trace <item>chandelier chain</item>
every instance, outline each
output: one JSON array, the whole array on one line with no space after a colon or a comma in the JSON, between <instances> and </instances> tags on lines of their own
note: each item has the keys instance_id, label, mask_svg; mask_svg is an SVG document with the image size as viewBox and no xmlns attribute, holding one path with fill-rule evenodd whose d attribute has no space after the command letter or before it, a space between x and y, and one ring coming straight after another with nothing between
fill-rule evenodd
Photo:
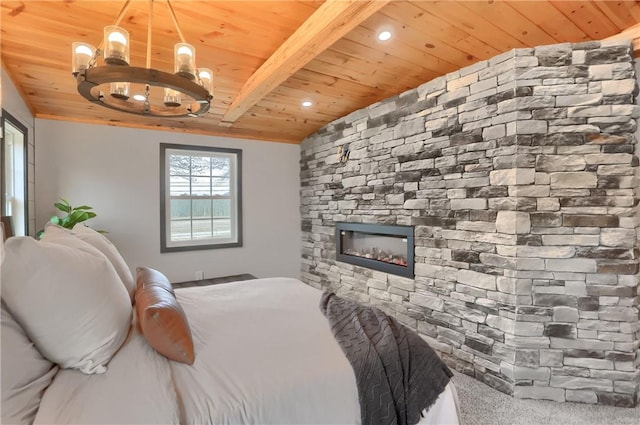
<instances>
[{"instance_id":1,"label":"chandelier chain","mask_svg":"<svg viewBox=\"0 0 640 425\"><path fill-rule=\"evenodd\" d=\"M150 101L150 86L151 85L147 84L145 86L145 99L143 107L145 113L149 113L151 108Z\"/></svg>"}]
</instances>

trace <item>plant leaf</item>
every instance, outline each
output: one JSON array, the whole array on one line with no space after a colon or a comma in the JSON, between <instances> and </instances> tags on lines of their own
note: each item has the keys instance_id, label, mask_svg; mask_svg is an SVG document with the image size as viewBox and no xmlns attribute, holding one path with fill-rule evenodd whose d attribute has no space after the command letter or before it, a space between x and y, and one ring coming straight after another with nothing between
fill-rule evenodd
<instances>
[{"instance_id":1,"label":"plant leaf","mask_svg":"<svg viewBox=\"0 0 640 425\"><path fill-rule=\"evenodd\" d=\"M75 224L86 220L89 218L87 213L88 212L75 210L71 213L69 217L71 221Z\"/></svg>"},{"instance_id":2,"label":"plant leaf","mask_svg":"<svg viewBox=\"0 0 640 425\"><path fill-rule=\"evenodd\" d=\"M74 210L90 210L94 208L86 205L82 205L82 206L75 207Z\"/></svg>"},{"instance_id":3,"label":"plant leaf","mask_svg":"<svg viewBox=\"0 0 640 425\"><path fill-rule=\"evenodd\" d=\"M54 206L61 211L68 213L70 212L70 210L69 206L62 203L60 203L56 202L55 204L54 202Z\"/></svg>"},{"instance_id":4,"label":"plant leaf","mask_svg":"<svg viewBox=\"0 0 640 425\"><path fill-rule=\"evenodd\" d=\"M88 211L87 210L88 219L96 217L96 213Z\"/></svg>"},{"instance_id":5,"label":"plant leaf","mask_svg":"<svg viewBox=\"0 0 640 425\"><path fill-rule=\"evenodd\" d=\"M53 216L50 218L50 222L54 224L58 225L60 224L60 220L58 216Z\"/></svg>"}]
</instances>

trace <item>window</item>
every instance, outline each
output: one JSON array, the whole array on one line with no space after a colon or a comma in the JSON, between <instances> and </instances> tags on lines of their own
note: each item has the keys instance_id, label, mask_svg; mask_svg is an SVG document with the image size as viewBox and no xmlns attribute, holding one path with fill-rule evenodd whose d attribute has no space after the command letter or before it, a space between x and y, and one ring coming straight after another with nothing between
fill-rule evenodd
<instances>
[{"instance_id":1,"label":"window","mask_svg":"<svg viewBox=\"0 0 640 425\"><path fill-rule=\"evenodd\" d=\"M183 251L188 250L235 247L242 246L241 181L242 150L168 144L160 144L161 174L161 252Z\"/></svg>"},{"instance_id":2,"label":"window","mask_svg":"<svg viewBox=\"0 0 640 425\"><path fill-rule=\"evenodd\" d=\"M0 151L2 175L1 202L1 216L9 216L14 235L23 236L28 234L28 219L27 148L28 144L27 137L27 128L10 114L2 109L2 142Z\"/></svg>"}]
</instances>

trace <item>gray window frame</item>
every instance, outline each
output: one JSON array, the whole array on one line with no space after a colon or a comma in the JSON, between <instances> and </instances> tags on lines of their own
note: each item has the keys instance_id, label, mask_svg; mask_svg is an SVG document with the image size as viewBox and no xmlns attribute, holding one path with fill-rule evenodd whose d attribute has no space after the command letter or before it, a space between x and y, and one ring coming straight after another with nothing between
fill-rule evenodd
<instances>
[{"instance_id":1,"label":"gray window frame","mask_svg":"<svg viewBox=\"0 0 640 425\"><path fill-rule=\"evenodd\" d=\"M231 248L243 246L242 205L242 150L238 149L211 147L207 146L160 143L160 219L161 253L190 251L197 250ZM167 150L175 150L199 152L216 153L235 156L235 162L236 166L235 179L236 194L235 198L236 236L236 242L212 243L205 244L195 243L191 245L187 244L179 246L168 246L167 243L168 232L170 231L167 227L167 198L169 196L169 189L167 186Z\"/></svg>"},{"instance_id":2,"label":"gray window frame","mask_svg":"<svg viewBox=\"0 0 640 425\"><path fill-rule=\"evenodd\" d=\"M24 225L25 235L30 235L29 216L29 180L28 182L29 168L28 158L29 152L29 147L28 128L14 116L4 109L1 109L0 124L2 133L0 136L0 169L4 170L6 141L5 134L7 122L24 134L24 144L23 148L24 162L24 197L25 201L24 210ZM0 180L0 216L4 214L4 210L6 201L6 180L4 174Z\"/></svg>"}]
</instances>

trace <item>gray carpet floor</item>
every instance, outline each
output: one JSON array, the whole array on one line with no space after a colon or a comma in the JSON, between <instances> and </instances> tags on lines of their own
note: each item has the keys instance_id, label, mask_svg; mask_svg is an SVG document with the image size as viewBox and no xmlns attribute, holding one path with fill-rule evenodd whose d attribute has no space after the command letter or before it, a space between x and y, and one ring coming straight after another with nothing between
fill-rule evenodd
<instances>
[{"instance_id":1,"label":"gray carpet floor","mask_svg":"<svg viewBox=\"0 0 640 425\"><path fill-rule=\"evenodd\" d=\"M461 425L609 425L640 425L640 406L634 409L573 403L559 403L541 400L529 400L515 399L492 388L470 377L460 373L455 372L454 380L460 401L460 415Z\"/></svg>"}]
</instances>

